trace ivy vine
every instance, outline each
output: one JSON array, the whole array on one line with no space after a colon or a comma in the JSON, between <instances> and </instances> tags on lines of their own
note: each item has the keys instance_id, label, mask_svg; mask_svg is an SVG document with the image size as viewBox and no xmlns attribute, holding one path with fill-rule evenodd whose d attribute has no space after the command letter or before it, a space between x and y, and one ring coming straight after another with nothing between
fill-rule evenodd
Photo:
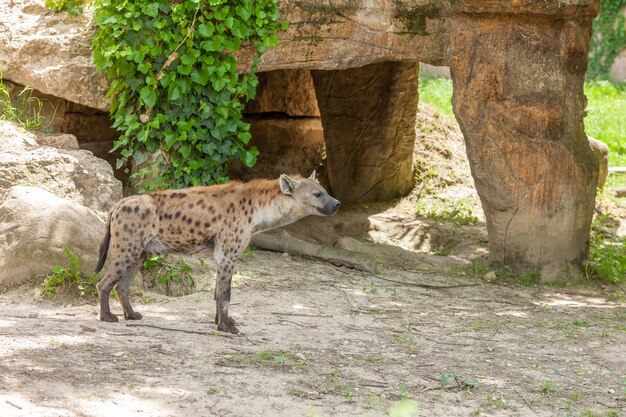
<instances>
[{"instance_id":1,"label":"ivy vine","mask_svg":"<svg viewBox=\"0 0 626 417\"><path fill-rule=\"evenodd\" d=\"M106 72L111 82L108 94L113 97L111 111L115 127L123 132L112 149L120 149L122 157L118 162L118 169L131 159L138 168L135 174L145 191L223 182L227 181L227 162L239 158L248 168L255 163L259 150L247 146L250 140L249 125L241 119L245 101L254 98L258 80L255 74L260 55L265 49L278 43L277 32L284 24L279 23L278 0L138 0L132 1L96 0L94 16L98 28L93 39L93 58L98 70ZM243 47L252 48L255 53L251 69L240 73L233 53Z\"/></svg>"},{"instance_id":2,"label":"ivy vine","mask_svg":"<svg viewBox=\"0 0 626 417\"><path fill-rule=\"evenodd\" d=\"M590 46L589 63L587 75L588 79L603 79L607 78L611 67L615 59L622 50L626 49L626 20L622 11L626 5L626 0L602 0L599 16L593 22L593 34Z\"/></svg>"}]
</instances>

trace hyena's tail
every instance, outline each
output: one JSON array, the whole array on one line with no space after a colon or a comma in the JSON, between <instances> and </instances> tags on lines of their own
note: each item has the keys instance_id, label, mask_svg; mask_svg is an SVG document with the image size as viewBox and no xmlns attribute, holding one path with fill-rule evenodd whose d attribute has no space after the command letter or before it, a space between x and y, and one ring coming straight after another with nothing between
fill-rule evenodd
<instances>
[{"instance_id":1,"label":"hyena's tail","mask_svg":"<svg viewBox=\"0 0 626 417\"><path fill-rule=\"evenodd\" d=\"M94 270L94 273L97 273L101 271L105 263L107 257L110 240L111 235L110 230L111 232L111 214L109 213L106 226L106 230L105 235L101 243L99 251L99 259L97 264Z\"/></svg>"}]
</instances>

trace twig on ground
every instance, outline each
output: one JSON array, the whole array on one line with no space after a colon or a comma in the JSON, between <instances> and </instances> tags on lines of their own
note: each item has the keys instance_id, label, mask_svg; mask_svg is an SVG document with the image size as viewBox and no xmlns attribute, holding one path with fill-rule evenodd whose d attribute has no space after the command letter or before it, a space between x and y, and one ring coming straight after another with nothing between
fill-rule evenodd
<instances>
[{"instance_id":1,"label":"twig on ground","mask_svg":"<svg viewBox=\"0 0 626 417\"><path fill-rule=\"evenodd\" d=\"M280 323L288 323L296 325L301 327L310 328L317 328L317 326L304 324L289 320L285 319L278 318L277 321Z\"/></svg>"},{"instance_id":2,"label":"twig on ground","mask_svg":"<svg viewBox=\"0 0 626 417\"><path fill-rule=\"evenodd\" d=\"M515 391L523 400L530 409L536 414L537 414L537 412L532 406L529 401L525 398L526 397L519 392L519 391L514 389L514 393Z\"/></svg>"},{"instance_id":3,"label":"twig on ground","mask_svg":"<svg viewBox=\"0 0 626 417\"><path fill-rule=\"evenodd\" d=\"M312 314L293 313L285 312L271 312L271 314L276 315L294 316L307 317L315 317L328 318L332 318L333 316L332 315Z\"/></svg>"},{"instance_id":4,"label":"twig on ground","mask_svg":"<svg viewBox=\"0 0 626 417\"><path fill-rule=\"evenodd\" d=\"M242 364L229 362L221 361L222 360L215 362L215 365L219 366L237 368L246 368L247 366Z\"/></svg>"},{"instance_id":5,"label":"twig on ground","mask_svg":"<svg viewBox=\"0 0 626 417\"><path fill-rule=\"evenodd\" d=\"M364 387L370 387L383 388L387 388L388 386L388 384L383 382L375 381L363 381L358 384L358 385Z\"/></svg>"},{"instance_id":6,"label":"twig on ground","mask_svg":"<svg viewBox=\"0 0 626 417\"><path fill-rule=\"evenodd\" d=\"M19 406L15 404L8 400L5 400L6 403L18 409L22 410L22 407Z\"/></svg>"},{"instance_id":7,"label":"twig on ground","mask_svg":"<svg viewBox=\"0 0 626 417\"><path fill-rule=\"evenodd\" d=\"M377 278L385 281L403 285L419 287L425 288L436 289L447 289L451 288L472 287L481 285L480 283L468 284L459 284L447 286L443 286L428 284L412 282L408 282L395 280L378 275L379 274L370 273L370 275Z\"/></svg>"},{"instance_id":8,"label":"twig on ground","mask_svg":"<svg viewBox=\"0 0 626 417\"><path fill-rule=\"evenodd\" d=\"M147 327L162 330L179 332L191 334L197 334L215 336L231 338L239 337L231 334L214 331L209 332L205 331L190 330L182 329L171 328L153 325L147 324L131 323L127 323L126 326L129 327Z\"/></svg>"}]
</instances>

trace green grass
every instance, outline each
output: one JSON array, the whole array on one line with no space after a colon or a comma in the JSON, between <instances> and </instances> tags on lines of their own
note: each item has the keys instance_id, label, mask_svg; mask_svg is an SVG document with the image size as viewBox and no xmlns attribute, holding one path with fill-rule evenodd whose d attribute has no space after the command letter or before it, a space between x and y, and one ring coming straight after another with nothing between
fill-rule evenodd
<instances>
[{"instance_id":1,"label":"green grass","mask_svg":"<svg viewBox=\"0 0 626 417\"><path fill-rule=\"evenodd\" d=\"M626 166L626 85L620 85L605 81L585 82L585 94L588 98L587 115L584 121L587 134L607 144L609 148L609 166ZM608 178L615 177L620 174L615 174ZM623 182L626 183L626 177Z\"/></svg>"},{"instance_id":2,"label":"green grass","mask_svg":"<svg viewBox=\"0 0 626 417\"><path fill-rule=\"evenodd\" d=\"M588 101L586 117L584 121L587 134L607 144L609 148L609 166L626 166L626 85L612 83L608 81L586 81L584 87L584 91ZM421 77L419 86L420 100L435 108L441 113L450 117L454 117L451 104L452 94L452 81L444 78L427 78ZM609 187L617 183L626 184L626 175L614 174L609 177Z\"/></svg>"},{"instance_id":3,"label":"green grass","mask_svg":"<svg viewBox=\"0 0 626 417\"><path fill-rule=\"evenodd\" d=\"M95 274L85 275L81 273L79 258L67 247L64 247L64 252L68 260L67 265L61 266L56 266L52 268L50 274L43 278L39 291L48 298L54 298L60 293L72 294L78 293L82 297L94 297L98 295L96 285L100 279L99 275Z\"/></svg>"},{"instance_id":4,"label":"green grass","mask_svg":"<svg viewBox=\"0 0 626 417\"><path fill-rule=\"evenodd\" d=\"M451 80L443 78L429 78L421 77L419 85L419 99L424 102L435 108L440 112L449 117L454 117L454 115L451 102L453 89Z\"/></svg>"},{"instance_id":5,"label":"green grass","mask_svg":"<svg viewBox=\"0 0 626 417\"><path fill-rule=\"evenodd\" d=\"M0 70L0 120L4 120L16 123L27 129L32 131L41 130L46 130L48 126L44 126L44 119L41 113L43 105L42 101L33 95L33 89L29 87L24 87L16 97L12 97L10 90L4 83L2 77L2 73Z\"/></svg>"}]
</instances>

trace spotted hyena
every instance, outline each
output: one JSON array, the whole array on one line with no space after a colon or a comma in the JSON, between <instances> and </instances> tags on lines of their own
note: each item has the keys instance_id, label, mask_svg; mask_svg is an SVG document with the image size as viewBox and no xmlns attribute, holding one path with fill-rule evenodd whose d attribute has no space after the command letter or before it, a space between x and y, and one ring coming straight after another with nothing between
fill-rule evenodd
<instances>
[{"instance_id":1,"label":"spotted hyena","mask_svg":"<svg viewBox=\"0 0 626 417\"><path fill-rule=\"evenodd\" d=\"M289 224L308 215L333 215L338 209L341 203L332 197L316 182L314 173L308 178L282 176L277 180L255 180L245 183L233 182L223 185L196 187L177 190L169 190L124 198L114 206L109 215L105 236L100 247L100 257L95 272L101 271L108 254L111 259L110 266L98 285L100 309L100 320L113 322L119 319L110 312L109 299L111 290L115 288L122 306L125 319L140 320L142 315L132 309L129 299L128 288L147 254L188 253L212 251L217 267L215 294L216 306L215 321L219 330L234 333L238 332L233 319L228 316L228 309L231 296L231 277L235 262L247 246L253 234Z\"/></svg>"}]
</instances>

